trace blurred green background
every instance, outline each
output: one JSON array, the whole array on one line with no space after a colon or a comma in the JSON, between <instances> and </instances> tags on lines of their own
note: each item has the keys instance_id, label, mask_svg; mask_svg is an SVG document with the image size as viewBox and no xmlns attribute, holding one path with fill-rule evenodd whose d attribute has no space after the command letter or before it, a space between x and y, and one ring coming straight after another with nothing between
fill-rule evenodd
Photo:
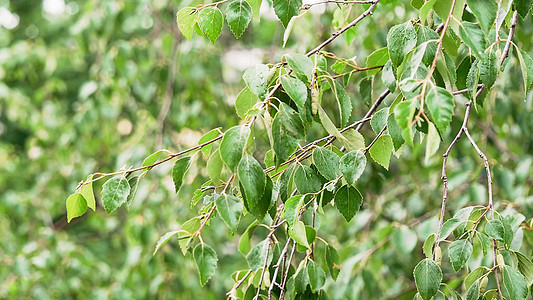
<instances>
[{"instance_id":1,"label":"blurred green background","mask_svg":"<svg viewBox=\"0 0 533 300\"><path fill-rule=\"evenodd\" d=\"M240 39L236 41L226 25L215 46L197 35L189 42L178 31L175 21L176 10L203 1L0 0L0 298L19 299L131 299L135 298L202 299L221 299L233 284L231 272L246 268L246 261L236 250L239 233L232 235L218 218L205 232L204 239L217 251L219 259L217 273L205 288L200 288L195 265L191 257L182 255L176 242L169 242L153 257L153 251L159 238L196 214L199 207L190 208L191 193L207 179L204 160L198 158L187 178L188 184L176 195L169 175L171 163L155 168L140 185L136 198L129 209L122 208L108 217L101 207L70 223L66 224L65 199L88 174L95 172L112 172L123 167L138 166L147 155L161 148L177 151L195 145L201 134L219 126L224 130L240 122L232 105L238 93L244 86L241 76L246 68L257 63L277 63L284 53L307 51L331 34L337 25L342 25L347 11L333 6L326 10L321 6L297 22L285 50L281 48L284 29L266 6L260 23L254 22ZM421 246L425 237L435 230L441 197L441 155L461 125L461 119L454 119L437 156L424 163L424 144L405 150L401 160L393 160L390 173L374 164L365 171L361 185L365 190L365 204L355 221L346 224L333 209L326 210L319 234L339 247L346 276L334 285L328 281L327 288L333 298L413 296L412 268L421 257ZM511 58L484 107L473 113L471 131L487 154L494 169L496 199L501 211L510 214L522 213L529 221L533 215L531 167L533 159L533 102L531 94L524 99L521 75L516 57ZM352 58L363 67L367 54L386 45L386 35L390 26L418 16L408 1L388 0L379 5L372 19L367 19L330 47L339 57ZM486 202L485 180L481 160L463 139L453 151L449 170L452 210L468 203L481 204ZM411 224L418 246L412 254L396 251L394 233ZM361 117L368 107L358 88L362 75L355 75L346 85L356 109L352 121ZM533 27L530 15L518 25L516 43L531 54ZM309 132L309 140L324 136L325 132L319 126ZM382 89L379 77L374 86L374 100ZM371 247L383 241L383 246L377 249Z\"/></svg>"}]
</instances>

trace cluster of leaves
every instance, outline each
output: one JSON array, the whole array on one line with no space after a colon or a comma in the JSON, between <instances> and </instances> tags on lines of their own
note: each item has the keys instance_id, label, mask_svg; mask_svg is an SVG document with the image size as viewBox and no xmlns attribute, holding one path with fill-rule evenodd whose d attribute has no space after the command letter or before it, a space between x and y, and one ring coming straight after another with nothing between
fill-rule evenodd
<instances>
[{"instance_id":1,"label":"cluster of leaves","mask_svg":"<svg viewBox=\"0 0 533 300\"><path fill-rule=\"evenodd\" d=\"M185 176L195 158L205 157L209 179L194 194L192 205L203 203L198 216L183 223L179 229L163 235L155 250L177 235L182 253L192 253L203 286L212 277L217 265L217 253L202 239L202 230L215 216L220 216L231 231L237 231L241 219L251 220L240 239L239 250L246 258L249 268L234 274L235 286L227 295L237 298L323 297L327 274L335 281L339 275L340 257L335 247L318 233L320 217L330 204L349 222L356 216L363 202L363 187L357 183L367 166L367 153L379 165L388 170L393 153L400 158L404 149L425 142L426 162L435 154L455 115L455 94L462 94L475 109L482 109L510 53L517 53L526 94L533 82L533 67L530 56L512 42L518 15L529 15L532 1L482 1L476 0L412 1L412 6L419 10L419 18L392 27L387 33L387 46L369 54L364 68L322 50L326 45L373 12L379 1L369 2L363 13L308 54L291 53L283 55L278 64L252 66L242 75L246 86L237 96L235 108L243 123L224 132L214 129L203 136L196 147L177 153L159 151L146 158L141 167L89 178L67 201L69 220L85 213L88 207L94 208L93 181L115 175L103 185L101 197L105 210L109 213L132 201L141 177L156 166L178 156L171 173L177 193L183 184ZM531 231L523 216L502 216L490 202L483 205L463 207L426 239L422 250L426 257L414 267L414 278L420 299L430 299L439 293L444 296L462 297L451 283L443 283L441 243L450 244L446 250L454 272L462 270L474 254L479 254L480 266L468 272L463 281L466 299L491 298L525 299L533 279L533 263L522 251L531 252L529 243L521 244L526 231ZM194 32L214 43L222 31L224 17L218 6L228 1L184 8L178 12L178 27L189 40ZM360 121L351 120L354 105L346 89L355 73L364 74L359 86L361 91L370 90L377 79L386 89ZM241 36L260 6L261 1L236 0L228 4L225 17L235 37ZM302 1L273 1L274 10L285 27L298 15ZM392 238L402 251L411 252L416 246L416 233L414 243L402 241L413 237L412 229L402 227ZM263 164L254 157L262 131L266 133L269 149L264 155ZM304 144L306 133L319 123L329 135ZM368 145L359 131L368 120L373 131ZM492 202L491 175L487 166L488 197ZM337 107L333 115L325 103L332 99ZM267 228L267 235L254 234L259 227ZM377 110L389 94L393 100ZM252 247L253 236L264 236ZM328 58L336 61L328 66ZM159 159L164 152L168 157Z\"/></svg>"}]
</instances>

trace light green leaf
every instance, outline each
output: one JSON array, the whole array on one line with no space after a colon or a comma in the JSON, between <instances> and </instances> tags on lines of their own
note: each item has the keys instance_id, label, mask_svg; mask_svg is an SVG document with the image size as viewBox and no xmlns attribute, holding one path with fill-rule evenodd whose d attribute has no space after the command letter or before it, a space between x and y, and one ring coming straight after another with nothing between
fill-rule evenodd
<instances>
[{"instance_id":1,"label":"light green leaf","mask_svg":"<svg viewBox=\"0 0 533 300\"><path fill-rule=\"evenodd\" d=\"M307 271L309 279L309 284L313 293L317 292L324 286L326 278L326 275L323 269L313 261L311 260L310 259L307 265Z\"/></svg>"},{"instance_id":2,"label":"light green leaf","mask_svg":"<svg viewBox=\"0 0 533 300\"><path fill-rule=\"evenodd\" d=\"M394 147L396 151L405 143L405 141L402 135L402 130L399 126L396 120L395 115L394 113L389 115L387 123L387 128L390 135L393 141Z\"/></svg>"},{"instance_id":3,"label":"light green leaf","mask_svg":"<svg viewBox=\"0 0 533 300\"><path fill-rule=\"evenodd\" d=\"M219 148L221 157L224 162L230 169L234 172L241 159L244 151L244 147L249 137L251 131L248 126L236 126L229 129L225 134L223 138Z\"/></svg>"},{"instance_id":4,"label":"light green leaf","mask_svg":"<svg viewBox=\"0 0 533 300\"><path fill-rule=\"evenodd\" d=\"M177 160L172 170L172 176L175 188L176 193L178 192L181 187L182 183L183 185L183 180L186 173L190 167L192 162L192 158L190 157L185 157Z\"/></svg>"},{"instance_id":5,"label":"light green leaf","mask_svg":"<svg viewBox=\"0 0 533 300\"><path fill-rule=\"evenodd\" d=\"M74 193L67 198L66 202L67 218L67 222L70 222L74 218L81 216L87 211L87 207L88 207L86 200L81 193Z\"/></svg>"},{"instance_id":6,"label":"light green leaf","mask_svg":"<svg viewBox=\"0 0 533 300\"><path fill-rule=\"evenodd\" d=\"M472 244L468 241L463 239L464 240L459 240L455 241L449 246L448 251L449 256L453 267L456 272L462 269L472 254L473 248Z\"/></svg>"},{"instance_id":7,"label":"light green leaf","mask_svg":"<svg viewBox=\"0 0 533 300\"><path fill-rule=\"evenodd\" d=\"M481 80L486 86L487 89L490 89L494 84L498 75L499 63L495 53L491 50L491 51L487 52L482 55L482 59L480 60L479 69L479 76Z\"/></svg>"},{"instance_id":8,"label":"light green leaf","mask_svg":"<svg viewBox=\"0 0 533 300\"><path fill-rule=\"evenodd\" d=\"M524 90L526 93L530 91L531 86L533 83L533 60L529 55L528 53L523 50L519 48L518 47L516 52L518 56L524 83Z\"/></svg>"},{"instance_id":9,"label":"light green leaf","mask_svg":"<svg viewBox=\"0 0 533 300\"><path fill-rule=\"evenodd\" d=\"M138 187L140 181L141 175L133 175L128 177L128 182L131 188L130 193L127 198L127 205L130 206L135 198Z\"/></svg>"},{"instance_id":10,"label":"light green leaf","mask_svg":"<svg viewBox=\"0 0 533 300\"><path fill-rule=\"evenodd\" d=\"M481 27L486 33L491 28L495 21L498 8L498 6L495 0L466 0L467 4L480 23Z\"/></svg>"},{"instance_id":11,"label":"light green leaf","mask_svg":"<svg viewBox=\"0 0 533 300\"><path fill-rule=\"evenodd\" d=\"M244 33L252 18L252 8L249 3L245 0L235 0L229 4L226 11L226 20L231 30L237 39Z\"/></svg>"},{"instance_id":12,"label":"light green leaf","mask_svg":"<svg viewBox=\"0 0 533 300\"><path fill-rule=\"evenodd\" d=\"M389 54L388 49L387 47L383 47L371 53L366 59L366 67L368 68L382 66L386 64L389 60ZM380 69L376 68L377 69L367 70L367 76L371 76L376 74L378 73Z\"/></svg>"},{"instance_id":13,"label":"light green leaf","mask_svg":"<svg viewBox=\"0 0 533 300\"><path fill-rule=\"evenodd\" d=\"M381 78L384 85L392 92L396 91L396 87L397 83L392 66L390 59L385 65L382 71L382 76Z\"/></svg>"},{"instance_id":14,"label":"light green leaf","mask_svg":"<svg viewBox=\"0 0 533 300\"><path fill-rule=\"evenodd\" d=\"M387 125L387 120L389 112L389 108L388 107L384 107L378 111L373 115L371 120L370 123L373 130L376 134L379 134L383 128Z\"/></svg>"},{"instance_id":15,"label":"light green leaf","mask_svg":"<svg viewBox=\"0 0 533 300\"><path fill-rule=\"evenodd\" d=\"M465 223L465 222L455 218L451 218L446 221L443 225L441 232L441 234L438 240L439 242L444 240L459 226Z\"/></svg>"},{"instance_id":16,"label":"light green leaf","mask_svg":"<svg viewBox=\"0 0 533 300\"><path fill-rule=\"evenodd\" d=\"M467 290L469 290L472 285L482 276L484 275L487 269L486 267L478 267L472 271L466 276L464 280L465 288Z\"/></svg>"},{"instance_id":17,"label":"light green leaf","mask_svg":"<svg viewBox=\"0 0 533 300\"><path fill-rule=\"evenodd\" d=\"M302 0L273 0L273 4L274 10L276 14L282 23L285 28L288 24L291 18L298 15L300 7L302 6Z\"/></svg>"},{"instance_id":18,"label":"light green leaf","mask_svg":"<svg viewBox=\"0 0 533 300\"><path fill-rule=\"evenodd\" d=\"M164 150L160 150L151 154L143 160L142 167L148 166L154 164L160 157Z\"/></svg>"},{"instance_id":19,"label":"light green leaf","mask_svg":"<svg viewBox=\"0 0 533 300\"><path fill-rule=\"evenodd\" d=\"M288 76L281 76L281 81L283 88L298 107L300 110L304 109L308 94L306 85L303 82L296 78Z\"/></svg>"},{"instance_id":20,"label":"light green leaf","mask_svg":"<svg viewBox=\"0 0 533 300\"><path fill-rule=\"evenodd\" d=\"M252 248L251 250L246 257L246 259L251 270L254 272L262 268L266 258L267 252L267 248L269 247L269 243L268 239L261 242ZM271 261L272 257L271 252L271 250L269 254L268 261Z\"/></svg>"},{"instance_id":21,"label":"light green leaf","mask_svg":"<svg viewBox=\"0 0 533 300\"><path fill-rule=\"evenodd\" d=\"M488 222L485 228L485 233L492 239L498 240L503 242L508 245L510 245L512 241L513 237L513 232L511 227L505 220L496 219L488 221Z\"/></svg>"},{"instance_id":22,"label":"light green leaf","mask_svg":"<svg viewBox=\"0 0 533 300\"><path fill-rule=\"evenodd\" d=\"M155 255L160 248L173 236L180 232L182 230L175 230L177 231L173 231L165 233L159 240L156 245L153 255Z\"/></svg>"},{"instance_id":23,"label":"light green leaf","mask_svg":"<svg viewBox=\"0 0 533 300\"><path fill-rule=\"evenodd\" d=\"M231 195L223 194L215 200L216 208L219 214L228 227L233 231L235 231L237 227L243 208L243 204L240 198Z\"/></svg>"},{"instance_id":24,"label":"light green leaf","mask_svg":"<svg viewBox=\"0 0 533 300\"><path fill-rule=\"evenodd\" d=\"M196 17L196 12L195 8L191 7L187 7L183 8L177 12L177 20L178 28L187 39L190 40L194 31L193 27L195 23Z\"/></svg>"},{"instance_id":25,"label":"light green leaf","mask_svg":"<svg viewBox=\"0 0 533 300\"><path fill-rule=\"evenodd\" d=\"M325 254L327 267L334 281L337 279L340 272L341 263L340 262L340 257L338 253L334 247L330 245L327 245Z\"/></svg>"},{"instance_id":26,"label":"light green leaf","mask_svg":"<svg viewBox=\"0 0 533 300\"><path fill-rule=\"evenodd\" d=\"M479 284L479 280L477 280L468 288L466 296L466 300L478 300L479 296L479 291L480 287Z\"/></svg>"},{"instance_id":27,"label":"light green leaf","mask_svg":"<svg viewBox=\"0 0 533 300\"><path fill-rule=\"evenodd\" d=\"M210 157L207 163L207 168L208 174L210 178L215 185L219 184L220 180L220 176L222 171L223 166L223 162L221 158L219 149L217 149Z\"/></svg>"},{"instance_id":28,"label":"light green leaf","mask_svg":"<svg viewBox=\"0 0 533 300\"><path fill-rule=\"evenodd\" d=\"M341 135L342 139L340 139L340 140L343 145L348 151L352 151L361 149L365 148L365 140L361 133L354 129L349 129L344 131Z\"/></svg>"},{"instance_id":29,"label":"light green leaf","mask_svg":"<svg viewBox=\"0 0 533 300\"><path fill-rule=\"evenodd\" d=\"M433 254L433 248L435 244L436 239L436 235L437 234L433 233L426 239L423 245L423 253L425 254L426 258L432 258Z\"/></svg>"},{"instance_id":30,"label":"light green leaf","mask_svg":"<svg viewBox=\"0 0 533 300\"><path fill-rule=\"evenodd\" d=\"M361 175L365 169L367 160L363 152L358 150L354 150L347 153L341 157L340 161L339 168L342 173L348 184L354 185Z\"/></svg>"},{"instance_id":31,"label":"light green leaf","mask_svg":"<svg viewBox=\"0 0 533 300\"><path fill-rule=\"evenodd\" d=\"M334 198L335 206L343 216L346 220L348 222L354 217L359 210L361 205L363 201L363 197L357 189L353 187L348 185L344 185L337 191Z\"/></svg>"},{"instance_id":32,"label":"light green leaf","mask_svg":"<svg viewBox=\"0 0 533 300\"><path fill-rule=\"evenodd\" d=\"M263 0L247 0L251 7L252 7L253 15L254 20L255 20L259 22L260 20L260 8Z\"/></svg>"},{"instance_id":33,"label":"light green leaf","mask_svg":"<svg viewBox=\"0 0 533 300\"><path fill-rule=\"evenodd\" d=\"M310 58L305 55L297 53L291 53L284 55L285 60L286 59L289 66L295 73L298 78L303 81L309 83L312 79L312 72L314 67L314 63Z\"/></svg>"},{"instance_id":34,"label":"light green leaf","mask_svg":"<svg viewBox=\"0 0 533 300\"><path fill-rule=\"evenodd\" d=\"M241 160L238 166L238 170L239 180L242 188L241 193L243 196L244 203L246 207L256 218L261 219L265 214L270 204L266 205L262 202L262 197L265 191L267 183L267 179L262 167L252 156L246 155Z\"/></svg>"},{"instance_id":35,"label":"light green leaf","mask_svg":"<svg viewBox=\"0 0 533 300\"><path fill-rule=\"evenodd\" d=\"M288 234L297 244L307 248L311 247L310 246L307 239L305 226L303 222L299 220L295 222L293 226L289 228Z\"/></svg>"},{"instance_id":36,"label":"light green leaf","mask_svg":"<svg viewBox=\"0 0 533 300\"><path fill-rule=\"evenodd\" d=\"M335 95L337 99L341 117L341 127L345 127L347 124L351 115L352 109L352 104L351 99L347 93L346 92L343 86L336 81L335 82L335 90L334 88Z\"/></svg>"},{"instance_id":37,"label":"light green leaf","mask_svg":"<svg viewBox=\"0 0 533 300\"><path fill-rule=\"evenodd\" d=\"M103 185L101 198L103 203L104 208L107 214L111 213L127 201L127 198L130 193L130 186L124 175L119 177L114 177L110 179Z\"/></svg>"},{"instance_id":38,"label":"light green leaf","mask_svg":"<svg viewBox=\"0 0 533 300\"><path fill-rule=\"evenodd\" d=\"M410 144L412 145L413 137L413 133L411 127L411 123L413 119L416 108L417 102L413 99L411 100L406 100L401 102L395 107L394 112L395 119L398 125L401 129L403 138Z\"/></svg>"},{"instance_id":39,"label":"light green leaf","mask_svg":"<svg viewBox=\"0 0 533 300\"><path fill-rule=\"evenodd\" d=\"M313 152L313 161L318 170L323 177L330 181L335 179L340 176L339 163L340 159L339 156L330 150L320 147L316 147Z\"/></svg>"},{"instance_id":40,"label":"light green leaf","mask_svg":"<svg viewBox=\"0 0 533 300\"><path fill-rule=\"evenodd\" d=\"M297 195L288 199L285 203L284 210L284 214L286 221L291 228L298 219L298 217L300 210L304 203L305 196Z\"/></svg>"},{"instance_id":41,"label":"light green leaf","mask_svg":"<svg viewBox=\"0 0 533 300\"><path fill-rule=\"evenodd\" d=\"M268 66L263 64L259 64L251 67L247 69L243 75L243 78L247 85L250 90L257 96L262 100L265 98L267 85L267 81L269 70Z\"/></svg>"},{"instance_id":42,"label":"light green leaf","mask_svg":"<svg viewBox=\"0 0 533 300\"><path fill-rule=\"evenodd\" d=\"M294 182L299 193L301 194L312 193L316 193L322 189L322 183L320 179L314 170L310 167L306 165L300 165L295 172L294 178Z\"/></svg>"},{"instance_id":43,"label":"light green leaf","mask_svg":"<svg viewBox=\"0 0 533 300\"><path fill-rule=\"evenodd\" d=\"M467 22L462 22L459 29L459 35L465 44L471 49L473 53L478 59L482 59L481 55L485 48L485 42L483 39L483 33L479 26L475 24Z\"/></svg>"},{"instance_id":44,"label":"light green leaf","mask_svg":"<svg viewBox=\"0 0 533 300\"><path fill-rule=\"evenodd\" d=\"M405 22L405 23L393 26L389 31L387 37L387 42L388 50L391 61L394 68L397 68L402 62L407 55L416 45L417 38L415 30L410 21Z\"/></svg>"},{"instance_id":45,"label":"light green leaf","mask_svg":"<svg viewBox=\"0 0 533 300\"><path fill-rule=\"evenodd\" d=\"M238 250L242 255L246 257L250 252L251 248L251 240L254 232L257 227L258 222L257 220L253 222L252 222L241 236L240 240L239 241Z\"/></svg>"},{"instance_id":46,"label":"light green leaf","mask_svg":"<svg viewBox=\"0 0 533 300\"><path fill-rule=\"evenodd\" d=\"M211 130L205 134L199 139L198 144L199 145L201 145L214 139L218 137L221 133L220 128L216 128ZM211 150L213 145L213 142L202 147L201 151L206 157L209 156Z\"/></svg>"},{"instance_id":47,"label":"light green leaf","mask_svg":"<svg viewBox=\"0 0 533 300\"><path fill-rule=\"evenodd\" d=\"M201 224L200 217L195 217L188 220L181 225L180 229L177 234L178 234L178 242L181 251L183 255L186 255L190 247L192 246L191 243L194 239L192 238L192 234L196 232L200 228Z\"/></svg>"},{"instance_id":48,"label":"light green leaf","mask_svg":"<svg viewBox=\"0 0 533 300\"><path fill-rule=\"evenodd\" d=\"M201 10L198 14L198 20L200 28L205 35L207 36L210 41L214 44L216 40L220 35L222 30L223 24L223 14L218 8L213 6L209 6Z\"/></svg>"},{"instance_id":49,"label":"light green leaf","mask_svg":"<svg viewBox=\"0 0 533 300\"><path fill-rule=\"evenodd\" d=\"M424 5L420 8L420 19L422 20L426 20L429 13L433 8L434 3L438 0L428 0L430 1L426 1Z\"/></svg>"},{"instance_id":50,"label":"light green leaf","mask_svg":"<svg viewBox=\"0 0 533 300\"><path fill-rule=\"evenodd\" d=\"M429 160L429 158L435 154L439 148L440 142L440 136L433 123L429 123L428 126L428 131L426 145L425 160L426 164Z\"/></svg>"},{"instance_id":51,"label":"light green leaf","mask_svg":"<svg viewBox=\"0 0 533 300\"><path fill-rule=\"evenodd\" d=\"M426 258L418 263L414 270L414 276L417 289L422 299L427 300L431 299L435 295L439 289L442 279L442 272L440 268L432 259Z\"/></svg>"},{"instance_id":52,"label":"light green leaf","mask_svg":"<svg viewBox=\"0 0 533 300\"><path fill-rule=\"evenodd\" d=\"M509 266L505 265L503 268L503 283L504 291L508 295L505 299L514 300L519 300L526 299L528 292L528 288L526 280L520 272Z\"/></svg>"},{"instance_id":53,"label":"light green leaf","mask_svg":"<svg viewBox=\"0 0 533 300\"><path fill-rule=\"evenodd\" d=\"M96 209L96 203L93 190L92 182L90 183L85 185L81 187L79 192L83 197L86 201L87 207L91 208L94 212ZM94 175L90 175L87 179L86 181L90 181L92 180Z\"/></svg>"},{"instance_id":54,"label":"light green leaf","mask_svg":"<svg viewBox=\"0 0 533 300\"><path fill-rule=\"evenodd\" d=\"M201 243L194 248L193 255L196 265L199 272L199 276L201 285L204 286L207 282L212 276L215 272L217 265L218 259L216 253L212 248L205 244Z\"/></svg>"},{"instance_id":55,"label":"light green leaf","mask_svg":"<svg viewBox=\"0 0 533 300\"><path fill-rule=\"evenodd\" d=\"M432 86L429 90L426 95L426 104L431 114L431 116L435 125L440 132L444 132L447 128L451 122L453 116L454 110L454 99L452 94L447 90L443 88L436 86Z\"/></svg>"},{"instance_id":56,"label":"light green leaf","mask_svg":"<svg viewBox=\"0 0 533 300\"><path fill-rule=\"evenodd\" d=\"M235 107L237 115L242 119L245 119L247 115L247 112L254 107L258 100L258 97L248 88L250 87L245 87L238 95L235 103Z\"/></svg>"},{"instance_id":57,"label":"light green leaf","mask_svg":"<svg viewBox=\"0 0 533 300\"><path fill-rule=\"evenodd\" d=\"M418 239L415 231L406 226L402 226L396 229L392 235L392 241L398 251L406 255L410 254L413 251L417 244Z\"/></svg>"},{"instance_id":58,"label":"light green leaf","mask_svg":"<svg viewBox=\"0 0 533 300\"><path fill-rule=\"evenodd\" d=\"M516 255L518 262L518 270L523 274L527 281L528 285L530 285L533 281L533 264L529 258L528 258L523 254L519 252L512 252Z\"/></svg>"},{"instance_id":59,"label":"light green leaf","mask_svg":"<svg viewBox=\"0 0 533 300\"><path fill-rule=\"evenodd\" d=\"M391 136L387 134L388 135L383 135L377 139L370 149L369 152L371 156L374 160L376 162L388 170L391 156L393 148L393 142Z\"/></svg>"}]
</instances>

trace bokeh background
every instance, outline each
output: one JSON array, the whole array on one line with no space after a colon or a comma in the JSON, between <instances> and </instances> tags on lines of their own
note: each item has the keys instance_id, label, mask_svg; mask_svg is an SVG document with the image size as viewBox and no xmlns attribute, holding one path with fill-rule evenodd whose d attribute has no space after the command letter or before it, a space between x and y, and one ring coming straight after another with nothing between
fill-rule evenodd
<instances>
[{"instance_id":1,"label":"bokeh background","mask_svg":"<svg viewBox=\"0 0 533 300\"><path fill-rule=\"evenodd\" d=\"M179 8L197 5L203 1L133 0L0 0L0 299L154 299L221 299L233 284L231 272L246 268L246 260L236 250L240 231L233 236L218 219L205 232L204 240L217 250L219 258L217 273L204 289L200 287L195 265L191 257L182 255L176 241L171 241L154 256L153 251L159 238L196 214L200 207L190 207L192 192L207 180L204 160L198 159L186 179L187 183L176 196L169 174L171 163L152 170L140 185L136 198L131 206L107 216L98 202L98 209L68 224L66 220L65 201L80 181L93 172L108 172L141 164L146 155L163 148L176 151L195 145L202 134L218 126L224 130L240 122L232 105L244 83L241 77L246 68L257 63L277 63L285 52L305 52L327 37L348 18L348 10L334 6L317 6L296 24L286 46L282 48L284 29L264 0L261 23L254 22L240 39L236 41L226 25L215 46L197 35L190 42L180 34L175 23L175 14ZM421 257L421 245L428 234L435 231L441 196L440 156L460 127L461 120L455 118L436 157L424 162L424 144L405 150L401 160L393 159L390 173L373 163L361 179L366 201L356 220L346 224L331 207L322 219L320 233L338 247L343 261L341 280L334 285L328 281L326 288L334 298L413 297L412 268ZM471 131L487 154L494 169L496 201L503 212L533 217L532 179L533 145L533 101L531 95L525 97L517 58L513 55L483 108L473 113ZM386 45L386 33L391 26L418 16L408 1L383 0L374 14L329 47L340 57L352 58L363 67L369 53ZM453 151L450 163L451 208L486 203L485 180L481 160L464 139ZM372 91L359 91L361 76L355 75L346 84L355 108L353 120L360 118L368 107L370 97L377 98L382 86L378 79ZM515 42L532 55L533 28L530 15L519 23ZM411 242L417 245L412 252L403 253L405 240L393 236L410 225ZM318 127L310 130L309 140L326 134ZM100 183L95 185L98 200Z\"/></svg>"}]
</instances>

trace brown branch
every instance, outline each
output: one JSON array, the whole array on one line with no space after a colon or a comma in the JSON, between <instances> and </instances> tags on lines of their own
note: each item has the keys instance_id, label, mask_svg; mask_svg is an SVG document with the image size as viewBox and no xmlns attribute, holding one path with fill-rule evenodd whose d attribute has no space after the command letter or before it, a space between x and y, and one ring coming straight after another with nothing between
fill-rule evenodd
<instances>
[{"instance_id":1,"label":"brown branch","mask_svg":"<svg viewBox=\"0 0 533 300\"><path fill-rule=\"evenodd\" d=\"M512 39L513 39L515 32L518 19L517 20L518 14L516 10L513 14L511 21L511 26L507 40L507 42L502 53L501 62L500 60L500 64L501 66L507 57L508 57L510 49Z\"/></svg>"},{"instance_id":2,"label":"brown branch","mask_svg":"<svg viewBox=\"0 0 533 300\"><path fill-rule=\"evenodd\" d=\"M324 1L307 4L305 4L299 9L302 10L308 10L312 7L317 5L333 3L336 4L343 4L347 5L360 4L369 4L377 2L374 0L367 0L351 1L331 0L324 0Z\"/></svg>"}]
</instances>

